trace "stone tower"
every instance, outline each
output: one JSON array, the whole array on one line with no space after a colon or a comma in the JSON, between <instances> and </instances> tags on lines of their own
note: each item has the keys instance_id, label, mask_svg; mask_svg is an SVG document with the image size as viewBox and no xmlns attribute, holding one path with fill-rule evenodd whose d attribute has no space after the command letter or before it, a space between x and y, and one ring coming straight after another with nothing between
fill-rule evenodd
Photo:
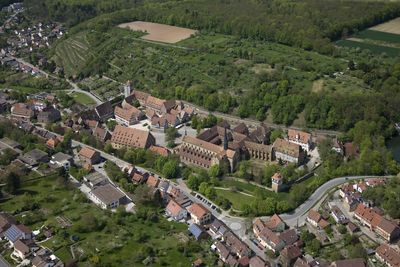
<instances>
[{"instance_id":1,"label":"stone tower","mask_svg":"<svg viewBox=\"0 0 400 267\"><path fill-rule=\"evenodd\" d=\"M126 84L124 86L124 96L127 97L131 94L132 87L132 83L129 79Z\"/></svg>"},{"instance_id":2,"label":"stone tower","mask_svg":"<svg viewBox=\"0 0 400 267\"><path fill-rule=\"evenodd\" d=\"M282 190L283 184L283 179L281 173L275 173L271 178L272 185L271 186L272 190L277 193Z\"/></svg>"}]
</instances>

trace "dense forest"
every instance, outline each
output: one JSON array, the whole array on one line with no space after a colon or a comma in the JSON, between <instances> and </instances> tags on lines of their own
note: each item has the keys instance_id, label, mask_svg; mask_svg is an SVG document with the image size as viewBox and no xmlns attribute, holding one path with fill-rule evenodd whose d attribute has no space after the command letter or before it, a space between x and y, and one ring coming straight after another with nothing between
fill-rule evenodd
<instances>
[{"instance_id":1,"label":"dense forest","mask_svg":"<svg viewBox=\"0 0 400 267\"><path fill-rule=\"evenodd\" d=\"M334 53L334 48L330 41L337 39L400 15L400 3L394 3L366 1L341 1L339 5L336 0L316 0L294 1L263 0L253 1L229 0L198 0L182 1L172 0L168 1L152 0L145 1L139 0L121 0L111 1L103 0L99 1L91 0L78 1L44 0L27 0L26 3L29 8L29 12L35 17L47 18L66 23L71 26L98 15L128 8L134 9L123 10L110 19L122 22L130 21L134 19L157 22L187 27L209 32L216 32L248 38L271 41L300 47L308 50L313 49L321 53L330 54Z\"/></svg>"}]
</instances>

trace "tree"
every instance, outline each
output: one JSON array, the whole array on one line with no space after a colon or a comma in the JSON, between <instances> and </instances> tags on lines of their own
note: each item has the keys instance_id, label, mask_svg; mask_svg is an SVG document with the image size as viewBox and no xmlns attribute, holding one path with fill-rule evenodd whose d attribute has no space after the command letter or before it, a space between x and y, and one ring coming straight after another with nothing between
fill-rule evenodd
<instances>
[{"instance_id":1,"label":"tree","mask_svg":"<svg viewBox=\"0 0 400 267\"><path fill-rule=\"evenodd\" d=\"M9 172L6 176L5 180L6 184L5 186L5 190L10 193L13 194L17 193L17 192L20 187L20 179L19 175L14 172Z\"/></svg>"},{"instance_id":2,"label":"tree","mask_svg":"<svg viewBox=\"0 0 400 267\"><path fill-rule=\"evenodd\" d=\"M136 189L134 195L135 202L136 202L142 205L146 205L152 203L154 194L153 189L146 185L139 185Z\"/></svg>"},{"instance_id":3,"label":"tree","mask_svg":"<svg viewBox=\"0 0 400 267\"><path fill-rule=\"evenodd\" d=\"M307 243L306 246L306 251L312 255L313 256L318 256L321 248L321 244L319 240L318 239L314 239Z\"/></svg>"},{"instance_id":4,"label":"tree","mask_svg":"<svg viewBox=\"0 0 400 267\"><path fill-rule=\"evenodd\" d=\"M114 120L108 120L106 124L107 127L110 131L114 131L115 127L118 123Z\"/></svg>"},{"instance_id":5,"label":"tree","mask_svg":"<svg viewBox=\"0 0 400 267\"><path fill-rule=\"evenodd\" d=\"M367 254L365 249L363 247L361 243L359 243L353 246L350 246L348 247L349 253L350 258L362 258L366 259L367 258Z\"/></svg>"},{"instance_id":6,"label":"tree","mask_svg":"<svg viewBox=\"0 0 400 267\"><path fill-rule=\"evenodd\" d=\"M168 160L164 165L162 169L162 172L167 178L172 179L170 178L175 178L177 177L179 172L179 168L178 163L174 160Z\"/></svg>"},{"instance_id":7,"label":"tree","mask_svg":"<svg viewBox=\"0 0 400 267\"><path fill-rule=\"evenodd\" d=\"M175 139L178 135L178 130L174 127L168 127L165 134L165 141L167 142L167 146L171 148L175 146Z\"/></svg>"},{"instance_id":8,"label":"tree","mask_svg":"<svg viewBox=\"0 0 400 267\"><path fill-rule=\"evenodd\" d=\"M213 167L212 165L208 171L208 175L211 177L220 177L222 175L219 165L213 165Z\"/></svg>"}]
</instances>

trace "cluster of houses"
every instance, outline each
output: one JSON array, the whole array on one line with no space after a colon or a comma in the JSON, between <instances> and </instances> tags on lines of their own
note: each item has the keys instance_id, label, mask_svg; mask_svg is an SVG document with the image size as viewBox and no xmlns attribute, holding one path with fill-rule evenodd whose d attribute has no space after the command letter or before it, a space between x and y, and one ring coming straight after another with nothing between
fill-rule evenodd
<instances>
[{"instance_id":1,"label":"cluster of houses","mask_svg":"<svg viewBox=\"0 0 400 267\"><path fill-rule=\"evenodd\" d=\"M361 194L369 187L373 187L385 184L385 179L379 178L372 178L354 183L348 183L342 186L339 191L339 195L343 200L343 206L358 223L352 222L336 204L330 202L328 206L330 210L330 214L322 214L316 210L312 209L309 212L306 221L312 226L319 230L325 230L330 224L328 220L329 216L338 224L345 225L349 233L354 234L360 230L360 226L366 227L387 242L381 244L375 251L376 258L386 265L391 267L400 266L400 251L393 248L390 244L396 241L400 238L400 227L396 221L386 218L382 210L372 206L370 202L363 200ZM367 266L360 260L358 260L360 265L356 266ZM346 266L355 266L353 261L351 264Z\"/></svg>"},{"instance_id":2,"label":"cluster of houses","mask_svg":"<svg viewBox=\"0 0 400 267\"><path fill-rule=\"evenodd\" d=\"M58 267L63 267L64 265L62 261L54 255L50 249L40 246L35 240L35 236L31 229L17 221L14 217L7 213L1 212L0 215L0 240L6 240L7 242L6 246L12 250L11 258L17 262L24 266L41 267L45 266Z\"/></svg>"},{"instance_id":3,"label":"cluster of houses","mask_svg":"<svg viewBox=\"0 0 400 267\"><path fill-rule=\"evenodd\" d=\"M293 163L297 165L302 165L305 161L307 152L312 149L312 139L310 134L300 131L289 129L286 139L278 138L271 144L270 140L271 130L267 126L262 124L253 131L250 131L248 127L242 123L233 128L226 121L222 121L215 126L200 133L197 137L185 136L181 145L174 150L179 154L181 161L186 163L195 165L204 168L209 168L213 165L226 164L231 171L235 170L237 165L240 160L251 158L267 161L279 161Z\"/></svg>"}]
</instances>

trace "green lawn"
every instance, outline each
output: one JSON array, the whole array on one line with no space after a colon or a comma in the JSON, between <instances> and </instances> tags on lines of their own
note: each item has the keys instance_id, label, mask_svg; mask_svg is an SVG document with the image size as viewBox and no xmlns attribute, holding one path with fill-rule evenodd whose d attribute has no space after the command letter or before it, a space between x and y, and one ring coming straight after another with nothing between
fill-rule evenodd
<instances>
[{"instance_id":1,"label":"green lawn","mask_svg":"<svg viewBox=\"0 0 400 267\"><path fill-rule=\"evenodd\" d=\"M392 43L400 43L400 35L396 34L378 31L372 30L366 30L358 33L355 37L365 39L369 39L374 40L387 42Z\"/></svg>"},{"instance_id":2,"label":"green lawn","mask_svg":"<svg viewBox=\"0 0 400 267\"><path fill-rule=\"evenodd\" d=\"M150 255L154 256L152 266L165 266L173 262L175 266L188 266L198 257L203 258L208 265L213 265L215 259L212 253L205 249L188 249L189 253L184 257L178 247L209 246L206 243L202 244L192 241L180 245L181 239L178 234L187 238L187 225L167 221L159 214L163 212L152 207L146 207L147 211L141 215L114 213L102 210L87 200L77 189L70 187L63 187L58 181L57 177L53 176L37 181L24 183L18 195L11 200L0 203L0 210L15 213L17 218L33 230L37 230L41 226L45 224L54 229L55 235L43 245L53 250L64 262L71 258L69 247L73 244L70 238L73 234L80 239L74 246L76 255L80 259L79 266L93 266L93 262L99 261L104 266L146 266L141 262ZM57 221L56 216L65 216L72 222L72 226L63 230ZM30 206L30 210L24 212L22 217L20 211ZM83 255L81 256L79 251L83 251Z\"/></svg>"},{"instance_id":3,"label":"green lawn","mask_svg":"<svg viewBox=\"0 0 400 267\"><path fill-rule=\"evenodd\" d=\"M243 204L248 204L255 200L255 198L239 193L241 192L236 192L225 190L219 189L215 189L217 193L217 195L225 198L229 200L232 204L233 209L238 210L240 210L239 211L243 209Z\"/></svg>"},{"instance_id":4,"label":"green lawn","mask_svg":"<svg viewBox=\"0 0 400 267\"><path fill-rule=\"evenodd\" d=\"M341 40L335 43L340 46L354 48L367 49L374 53L379 53L377 54L385 53L389 56L399 56L400 54L400 49L392 47L385 46L367 43L348 40Z\"/></svg>"},{"instance_id":5,"label":"green lawn","mask_svg":"<svg viewBox=\"0 0 400 267\"><path fill-rule=\"evenodd\" d=\"M74 93L70 95L75 99L75 101L83 105L92 105L96 103L92 98L83 93L77 92Z\"/></svg>"}]
</instances>

